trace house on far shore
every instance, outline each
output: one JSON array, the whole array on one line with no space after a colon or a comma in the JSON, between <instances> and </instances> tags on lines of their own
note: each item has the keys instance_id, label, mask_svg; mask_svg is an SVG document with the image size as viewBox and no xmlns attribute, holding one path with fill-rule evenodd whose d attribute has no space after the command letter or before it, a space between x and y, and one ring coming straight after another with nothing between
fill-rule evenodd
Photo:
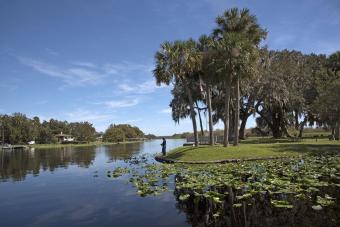
<instances>
[{"instance_id":1,"label":"house on far shore","mask_svg":"<svg viewBox=\"0 0 340 227\"><path fill-rule=\"evenodd\" d=\"M75 138L71 135L67 134L63 134L61 131L61 133L56 135L55 137L56 137L58 142L60 143L67 142L71 142L75 141Z\"/></svg>"}]
</instances>

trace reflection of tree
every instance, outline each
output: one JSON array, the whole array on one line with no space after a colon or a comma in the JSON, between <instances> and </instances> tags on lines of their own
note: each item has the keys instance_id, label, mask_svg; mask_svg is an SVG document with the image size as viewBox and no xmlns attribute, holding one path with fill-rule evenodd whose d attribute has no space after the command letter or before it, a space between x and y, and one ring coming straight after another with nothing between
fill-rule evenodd
<instances>
[{"instance_id":1,"label":"reflection of tree","mask_svg":"<svg viewBox=\"0 0 340 227\"><path fill-rule=\"evenodd\" d=\"M106 155L111 161L118 160L123 160L132 158L132 156L138 154L141 149L142 149L143 143L129 143L127 144L117 144L109 146L105 146L105 151Z\"/></svg>"},{"instance_id":2,"label":"reflection of tree","mask_svg":"<svg viewBox=\"0 0 340 227\"><path fill-rule=\"evenodd\" d=\"M1 158L1 162L0 171L1 179L7 179L11 178L16 181L24 180L27 173L31 173L38 176L40 169L53 171L57 168L66 167L71 164L76 164L82 167L87 168L95 157L95 151L94 147L82 148L62 148L58 149L38 150L31 150L27 151L21 150L17 150L9 152L7 151L0 151Z\"/></svg>"},{"instance_id":3,"label":"reflection of tree","mask_svg":"<svg viewBox=\"0 0 340 227\"><path fill-rule=\"evenodd\" d=\"M236 203L235 191L229 187L218 191L223 194L223 190L228 192L228 195L222 203L215 203L212 198L207 198L203 196L194 196L194 193L186 190L175 190L174 195L176 196L177 202L176 207L185 213L187 218L187 222L194 226L340 226L340 204L339 206L340 196L339 189L335 188L327 188L329 194L336 196L336 203L335 207L326 207L319 211L315 211L311 208L312 204L308 202L298 201L293 202L294 207L292 209L278 208L271 206L268 195L266 194L259 195L245 201L241 201L242 207L236 207L232 205ZM179 199L179 196L185 194L192 194L187 200L183 201Z\"/></svg>"}]
</instances>

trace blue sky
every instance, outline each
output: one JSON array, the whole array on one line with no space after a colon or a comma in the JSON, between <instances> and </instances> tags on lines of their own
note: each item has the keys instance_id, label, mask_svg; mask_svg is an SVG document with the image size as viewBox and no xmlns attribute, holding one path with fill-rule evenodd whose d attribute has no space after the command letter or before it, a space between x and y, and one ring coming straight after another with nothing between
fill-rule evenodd
<instances>
[{"instance_id":1,"label":"blue sky","mask_svg":"<svg viewBox=\"0 0 340 227\"><path fill-rule=\"evenodd\" d=\"M232 7L247 8L257 16L259 23L270 32L264 43L272 49L296 49L306 53L322 53L329 54L340 49L340 0L288 0L284 1L262 0L232 1L224 0L119 0L54 0L0 0L0 114L22 112L30 117L37 116L44 120L51 118L70 121L91 121L99 132L105 130L110 123L128 123L140 127L144 132L160 135L172 134L176 132L191 131L190 119L184 120L177 125L172 121L168 106L171 99L170 87L156 87L151 71L154 66L154 54L159 48L160 43L166 40L197 38L203 33L207 34L211 32L215 25L214 19L226 9ZM254 126L254 121L250 120L248 126Z\"/></svg>"}]
</instances>

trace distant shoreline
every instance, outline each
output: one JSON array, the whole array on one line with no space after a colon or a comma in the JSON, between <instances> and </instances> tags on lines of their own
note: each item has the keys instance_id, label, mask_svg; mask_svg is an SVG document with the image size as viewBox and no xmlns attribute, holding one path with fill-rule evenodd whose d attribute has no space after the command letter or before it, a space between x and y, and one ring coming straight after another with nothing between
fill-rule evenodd
<instances>
[{"instance_id":1,"label":"distant shoreline","mask_svg":"<svg viewBox=\"0 0 340 227\"><path fill-rule=\"evenodd\" d=\"M55 148L74 147L88 147L93 146L110 145L125 144L138 143L145 142L143 141L126 141L122 142L92 142L84 144L40 144L28 145L24 145L25 147L32 148L41 148L45 149L50 148ZM1 146L0 146L1 149L3 147ZM11 146L15 146L17 145L13 145Z\"/></svg>"}]
</instances>

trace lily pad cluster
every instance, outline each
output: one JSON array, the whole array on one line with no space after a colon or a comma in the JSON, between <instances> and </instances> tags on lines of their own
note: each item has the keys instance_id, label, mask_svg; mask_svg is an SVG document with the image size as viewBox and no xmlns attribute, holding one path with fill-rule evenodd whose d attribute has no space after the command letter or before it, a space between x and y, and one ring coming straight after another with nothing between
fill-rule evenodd
<instances>
[{"instance_id":1,"label":"lily pad cluster","mask_svg":"<svg viewBox=\"0 0 340 227\"><path fill-rule=\"evenodd\" d=\"M124 174L130 174L130 181L136 188L138 194L142 196L153 195L157 195L166 191L174 191L178 200L183 202L202 198L209 199L221 209L226 201L231 202L235 208L241 207L251 203L258 196L264 197L270 201L271 206L284 209L293 209L295 200L303 200L308 202L314 210L321 210L325 207L332 206L336 203L336 194L339 194L340 188L340 156L336 154L334 155L311 156L306 156L302 158L297 158L277 160L247 162L223 164L190 165L180 164L149 164L145 163L127 168L119 167L110 173L112 177L118 177ZM218 211L214 214L218 217Z\"/></svg>"}]
</instances>

